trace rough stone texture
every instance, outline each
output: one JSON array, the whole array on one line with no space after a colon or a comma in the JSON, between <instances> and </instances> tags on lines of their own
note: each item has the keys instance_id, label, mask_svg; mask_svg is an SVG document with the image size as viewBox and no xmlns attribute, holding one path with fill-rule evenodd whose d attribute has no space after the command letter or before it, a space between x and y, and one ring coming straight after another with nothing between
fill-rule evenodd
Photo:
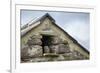
<instances>
[{"instance_id":1,"label":"rough stone texture","mask_svg":"<svg viewBox=\"0 0 100 73\"><path fill-rule=\"evenodd\" d=\"M59 53L59 45L51 45L50 48L51 53Z\"/></svg>"},{"instance_id":2,"label":"rough stone texture","mask_svg":"<svg viewBox=\"0 0 100 73\"><path fill-rule=\"evenodd\" d=\"M25 60L28 60L32 62L48 61L49 61L53 60L51 61L64 60L77 60L81 58L81 60L85 58L86 57L88 57L89 59L90 54L89 56L88 51L80 50L85 48L80 47L80 46L77 41L75 41L73 37L72 37L67 33L66 33L60 29L58 29L60 28L56 26L55 23L52 23L52 19L47 16L45 17L44 15L42 20L41 17L39 21L39 26L35 27L34 28L34 23L31 27L30 25L31 25L30 23L29 27L24 30L24 33L22 29L21 31L21 34L26 33L22 36L21 37L21 44L23 45L28 44L28 47L24 47L24 50L22 47L21 51L22 49L21 53L23 58L24 57L28 56L32 55L30 56L35 58L29 58L29 57ZM51 50L53 51L51 52L50 50L50 53L51 55L52 53L53 52L54 52L53 55L55 53L59 53L57 54L59 57L57 57L50 55L45 57L43 56L41 57L39 56L42 51L38 53L34 53L37 52L38 52L37 48L31 46L35 46L35 45L42 46L42 48L46 45L46 46L51 46L51 48L49 47L50 49ZM71 51L70 54L68 48L66 48L66 49L64 48L66 47L61 45L60 44L66 44L64 45L68 44L70 45L70 49L74 50L75 49L80 52L80 54L74 51ZM47 41L47 43L47 44L44 44L41 45L41 43L35 44L33 43L36 42L34 43L38 42L33 40L33 39L37 39L41 40L42 39L45 41L46 41ZM44 39L45 38L41 38L44 36L44 35L48 36L51 38L48 38L45 40ZM31 44L29 40L27 44L27 41L29 39L31 40ZM61 38L64 41L62 42L61 43ZM46 52L49 52L47 49L46 48ZM59 45L62 46L59 49ZM38 57L33 57L36 55ZM49 32L48 29L48 28L50 28ZM34 48L37 49L34 51ZM60 54L59 54L60 51L62 53ZM65 50L66 52L67 53L64 53ZM63 55L61 54L63 53L65 54ZM45 29L47 30L42 30ZM27 29L27 34L26 32ZM54 37L51 36L56 36ZM55 22L54 20L53 22ZM42 34L43 36L41 36ZM43 42L42 40L42 44ZM82 52L82 56L81 54ZM47 25L49 26L46 26ZM32 31L29 31L30 30ZM50 31L51 30L53 31ZM53 35L52 34L53 32ZM66 50L67 49L67 51Z\"/></svg>"},{"instance_id":3,"label":"rough stone texture","mask_svg":"<svg viewBox=\"0 0 100 73\"><path fill-rule=\"evenodd\" d=\"M32 62L37 62L52 61L57 61L72 60L79 60L86 59L86 57L84 56L79 52L75 50L71 51L69 45L70 44L66 41L62 41L62 39L60 39L60 38L56 36L50 37L49 36L45 38L41 37L43 36L37 35L33 35L35 36L31 36L27 42L27 44L23 46L22 45L21 54L21 58L24 63L25 61ZM43 38L44 42L42 40Z\"/></svg>"},{"instance_id":4,"label":"rough stone texture","mask_svg":"<svg viewBox=\"0 0 100 73\"><path fill-rule=\"evenodd\" d=\"M75 50L72 52L71 51L72 55L71 56L75 59L88 59L79 52Z\"/></svg>"},{"instance_id":5,"label":"rough stone texture","mask_svg":"<svg viewBox=\"0 0 100 73\"><path fill-rule=\"evenodd\" d=\"M23 53L22 58L26 57L27 58L34 57L38 57L43 55L43 51L42 46L39 45L42 45L42 42L40 38L42 37L40 36L35 35L31 37L30 37L28 41L27 40L27 44L28 46L26 48L22 50L22 55Z\"/></svg>"},{"instance_id":6,"label":"rough stone texture","mask_svg":"<svg viewBox=\"0 0 100 73\"><path fill-rule=\"evenodd\" d=\"M69 53L70 51L70 49L68 45L60 44L59 45L59 53L63 54L64 53Z\"/></svg>"},{"instance_id":7,"label":"rough stone texture","mask_svg":"<svg viewBox=\"0 0 100 73\"><path fill-rule=\"evenodd\" d=\"M50 48L48 46L44 46L44 53L50 53Z\"/></svg>"},{"instance_id":8,"label":"rough stone texture","mask_svg":"<svg viewBox=\"0 0 100 73\"><path fill-rule=\"evenodd\" d=\"M30 57L35 57L42 56L43 52L42 47L38 45L33 45L33 47L32 45L30 49L28 49L29 58Z\"/></svg>"},{"instance_id":9,"label":"rough stone texture","mask_svg":"<svg viewBox=\"0 0 100 73\"><path fill-rule=\"evenodd\" d=\"M60 53L58 54L69 53L70 52L70 48L66 45L62 44L57 44L59 45L51 45L50 48L51 52L54 53Z\"/></svg>"},{"instance_id":10,"label":"rough stone texture","mask_svg":"<svg viewBox=\"0 0 100 73\"><path fill-rule=\"evenodd\" d=\"M51 44L60 44L62 42L60 38L56 36L50 38L51 40Z\"/></svg>"},{"instance_id":11,"label":"rough stone texture","mask_svg":"<svg viewBox=\"0 0 100 73\"><path fill-rule=\"evenodd\" d=\"M62 40L62 44L64 44L68 45L68 41L64 40Z\"/></svg>"},{"instance_id":12,"label":"rough stone texture","mask_svg":"<svg viewBox=\"0 0 100 73\"><path fill-rule=\"evenodd\" d=\"M28 58L28 54L29 56L28 51L29 47L27 45L25 46L26 45L22 46L21 51L21 58Z\"/></svg>"},{"instance_id":13,"label":"rough stone texture","mask_svg":"<svg viewBox=\"0 0 100 73\"><path fill-rule=\"evenodd\" d=\"M36 39L38 38L34 39L29 39L27 43L29 46L34 45L41 45L42 43L41 39Z\"/></svg>"},{"instance_id":14,"label":"rough stone texture","mask_svg":"<svg viewBox=\"0 0 100 73\"><path fill-rule=\"evenodd\" d=\"M27 58L34 57L38 57L43 55L43 51L41 46L38 45L34 45L30 47L28 46L27 46L21 49L21 57L22 59Z\"/></svg>"},{"instance_id":15,"label":"rough stone texture","mask_svg":"<svg viewBox=\"0 0 100 73\"><path fill-rule=\"evenodd\" d=\"M33 39L37 39L35 38L40 39L43 37L40 35L33 35L29 38Z\"/></svg>"},{"instance_id":16,"label":"rough stone texture","mask_svg":"<svg viewBox=\"0 0 100 73\"><path fill-rule=\"evenodd\" d=\"M58 55L60 56L56 59L59 61L61 61L65 60L64 56L62 55Z\"/></svg>"}]
</instances>

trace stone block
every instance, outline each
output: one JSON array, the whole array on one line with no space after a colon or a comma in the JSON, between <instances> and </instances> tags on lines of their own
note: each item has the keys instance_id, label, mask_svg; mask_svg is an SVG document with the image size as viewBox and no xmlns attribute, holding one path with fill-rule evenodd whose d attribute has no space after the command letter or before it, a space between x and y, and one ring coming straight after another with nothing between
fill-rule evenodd
<instances>
[{"instance_id":1,"label":"stone block","mask_svg":"<svg viewBox=\"0 0 100 73\"><path fill-rule=\"evenodd\" d=\"M68 45L60 44L59 45L59 53L63 53L61 54L65 53L69 53L70 51L70 49Z\"/></svg>"},{"instance_id":2,"label":"stone block","mask_svg":"<svg viewBox=\"0 0 100 73\"><path fill-rule=\"evenodd\" d=\"M29 46L34 45L41 45L42 43L41 39L29 39L27 43Z\"/></svg>"},{"instance_id":3,"label":"stone block","mask_svg":"<svg viewBox=\"0 0 100 73\"><path fill-rule=\"evenodd\" d=\"M60 38L58 37L51 37L50 40L51 40L51 44L60 44L62 42Z\"/></svg>"},{"instance_id":4,"label":"stone block","mask_svg":"<svg viewBox=\"0 0 100 73\"><path fill-rule=\"evenodd\" d=\"M38 57L43 55L43 50L41 46L37 45L33 45L33 47L32 45L30 49L28 49L29 58L30 57Z\"/></svg>"},{"instance_id":5,"label":"stone block","mask_svg":"<svg viewBox=\"0 0 100 73\"><path fill-rule=\"evenodd\" d=\"M40 35L33 35L29 38L34 39L41 39L43 37Z\"/></svg>"},{"instance_id":6,"label":"stone block","mask_svg":"<svg viewBox=\"0 0 100 73\"><path fill-rule=\"evenodd\" d=\"M26 45L27 46L22 46L21 49L21 57L22 59L27 58L28 58L29 55L28 52L29 47Z\"/></svg>"},{"instance_id":7,"label":"stone block","mask_svg":"<svg viewBox=\"0 0 100 73\"><path fill-rule=\"evenodd\" d=\"M44 48L44 53L50 53L50 48L48 46L44 46L43 50Z\"/></svg>"},{"instance_id":8,"label":"stone block","mask_svg":"<svg viewBox=\"0 0 100 73\"><path fill-rule=\"evenodd\" d=\"M59 45L51 45L50 48L51 53L59 53Z\"/></svg>"}]
</instances>

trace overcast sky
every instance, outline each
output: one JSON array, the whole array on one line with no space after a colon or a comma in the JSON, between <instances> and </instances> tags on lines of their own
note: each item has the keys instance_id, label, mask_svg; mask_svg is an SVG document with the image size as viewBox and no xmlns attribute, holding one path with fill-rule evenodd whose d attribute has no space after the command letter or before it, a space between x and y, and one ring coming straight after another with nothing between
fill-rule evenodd
<instances>
[{"instance_id":1,"label":"overcast sky","mask_svg":"<svg viewBox=\"0 0 100 73\"><path fill-rule=\"evenodd\" d=\"M36 17L41 17L42 16L46 13L49 13L55 20L57 24L61 27L73 37L83 46L87 49L89 50L90 49L89 44L90 40L89 36L90 38L89 34L90 36L90 30L89 17L89 13L85 13L75 12L57 12L43 11L36 11L32 10L34 11L30 10L21 10L21 25L25 25L26 24L31 20L38 18Z\"/></svg>"}]
</instances>

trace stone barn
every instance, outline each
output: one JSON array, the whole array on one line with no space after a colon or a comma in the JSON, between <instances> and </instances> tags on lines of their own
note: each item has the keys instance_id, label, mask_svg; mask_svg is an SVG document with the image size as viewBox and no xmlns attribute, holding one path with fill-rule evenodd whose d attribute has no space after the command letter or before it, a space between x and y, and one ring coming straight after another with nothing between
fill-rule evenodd
<instances>
[{"instance_id":1,"label":"stone barn","mask_svg":"<svg viewBox=\"0 0 100 73\"><path fill-rule=\"evenodd\" d=\"M36 62L53 61L59 61L76 60L84 60L89 59L89 53L87 49L83 47L80 43L71 36L63 29L57 25L55 20L47 13L45 15L39 18L35 19L31 21L27 24L22 27L21 28L21 62Z\"/></svg>"}]
</instances>

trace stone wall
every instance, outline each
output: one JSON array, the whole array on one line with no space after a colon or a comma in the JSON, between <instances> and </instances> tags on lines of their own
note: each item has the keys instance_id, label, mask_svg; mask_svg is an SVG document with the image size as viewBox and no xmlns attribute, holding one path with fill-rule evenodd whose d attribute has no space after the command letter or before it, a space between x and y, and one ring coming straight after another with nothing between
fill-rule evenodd
<instances>
[{"instance_id":1,"label":"stone wall","mask_svg":"<svg viewBox=\"0 0 100 73\"><path fill-rule=\"evenodd\" d=\"M57 36L53 36L55 37L51 37L51 42L49 46L49 47L51 51L51 53L54 53L61 54L70 52L70 49L68 43L63 42L62 39ZM67 41L66 40L66 42L67 42Z\"/></svg>"},{"instance_id":2,"label":"stone wall","mask_svg":"<svg viewBox=\"0 0 100 73\"><path fill-rule=\"evenodd\" d=\"M62 39L57 36L50 36L47 40L45 39L46 42L44 43L43 40L42 42L43 36L41 35L32 35L28 40L26 45L22 46L21 51L21 58L23 59L34 58L38 58L39 60L40 61L41 61L40 57L47 57L43 55L46 53L49 53L50 61L51 59L52 58L54 60L59 60L57 59L61 60L67 60L72 59L70 60L77 59L86 59L86 57L84 56L79 52L75 50L71 51L69 45L70 44L66 41L63 41ZM59 58L54 58L52 54L53 54L53 53L59 56L55 56ZM47 58L44 58L45 62ZM44 44L43 46L43 42ZM50 57L51 55L52 57ZM60 58L61 56L61 59Z\"/></svg>"},{"instance_id":3,"label":"stone wall","mask_svg":"<svg viewBox=\"0 0 100 73\"><path fill-rule=\"evenodd\" d=\"M39 35L37 36L37 35L34 35L30 37L29 40L28 40L26 45L27 45L27 47L23 47L21 51L23 51L21 52L21 58L32 58L32 57L38 57L43 55L43 50L41 45L42 45L42 41L41 41L42 36ZM27 53L27 55L25 53ZM25 53L24 52L25 51ZM25 55L24 55L25 54Z\"/></svg>"}]
</instances>

